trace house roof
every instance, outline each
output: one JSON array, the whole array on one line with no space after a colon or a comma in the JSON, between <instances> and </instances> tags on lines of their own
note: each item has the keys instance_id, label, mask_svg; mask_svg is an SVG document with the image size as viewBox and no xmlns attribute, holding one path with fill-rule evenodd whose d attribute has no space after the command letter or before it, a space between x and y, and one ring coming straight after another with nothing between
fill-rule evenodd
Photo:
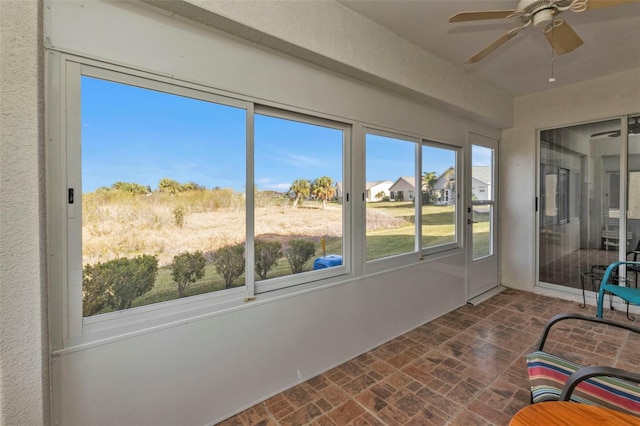
<instances>
[{"instance_id":1,"label":"house roof","mask_svg":"<svg viewBox=\"0 0 640 426\"><path fill-rule=\"evenodd\" d=\"M394 183L393 182L389 180L381 180L383 181L378 181L366 182L366 189L368 190L376 186L386 184L390 186Z\"/></svg>"},{"instance_id":2,"label":"house roof","mask_svg":"<svg viewBox=\"0 0 640 426\"><path fill-rule=\"evenodd\" d=\"M491 183L491 166L472 166L472 177L475 179L487 184Z\"/></svg>"},{"instance_id":3,"label":"house roof","mask_svg":"<svg viewBox=\"0 0 640 426\"><path fill-rule=\"evenodd\" d=\"M454 178L455 176L455 170L454 166L450 166L439 175L438 175L437 179L441 179L441 178L446 176L449 172L449 171L453 170L454 172Z\"/></svg>"},{"instance_id":4,"label":"house roof","mask_svg":"<svg viewBox=\"0 0 640 426\"><path fill-rule=\"evenodd\" d=\"M402 183L405 183L405 185L415 188L415 177L413 176L406 176L402 177L399 177L393 184L390 189L391 189L398 185Z\"/></svg>"}]
</instances>

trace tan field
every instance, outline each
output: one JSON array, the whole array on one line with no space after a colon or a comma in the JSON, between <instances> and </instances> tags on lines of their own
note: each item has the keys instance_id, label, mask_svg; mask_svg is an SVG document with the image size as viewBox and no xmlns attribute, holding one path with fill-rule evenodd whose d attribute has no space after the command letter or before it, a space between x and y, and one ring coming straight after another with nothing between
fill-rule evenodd
<instances>
[{"instance_id":1,"label":"tan field","mask_svg":"<svg viewBox=\"0 0 640 426\"><path fill-rule=\"evenodd\" d=\"M136 215L130 211L133 207L126 205L112 205L101 213L99 221L85 221L83 228L83 264L93 264L121 257L128 257L144 254L152 254L157 256L161 267L170 264L174 256L185 251L213 252L223 246L244 242L246 232L244 211L239 209L221 209L216 211L187 213L182 227L178 227L172 217L172 209L168 206L155 206L152 211L143 211ZM336 237L342 234L342 213L340 207L329 205L325 211L318 206L294 208L287 206L260 207L255 210L255 234L269 238L277 236Z\"/></svg>"}]
</instances>

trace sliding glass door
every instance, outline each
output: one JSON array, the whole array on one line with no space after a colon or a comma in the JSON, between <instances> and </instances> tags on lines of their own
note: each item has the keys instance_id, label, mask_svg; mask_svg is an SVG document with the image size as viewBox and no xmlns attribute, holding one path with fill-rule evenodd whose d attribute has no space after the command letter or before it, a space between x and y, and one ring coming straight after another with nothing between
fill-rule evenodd
<instances>
[{"instance_id":1,"label":"sliding glass door","mask_svg":"<svg viewBox=\"0 0 640 426\"><path fill-rule=\"evenodd\" d=\"M628 197L629 208L640 209L640 200L636 200L640 176L633 173L634 168L640 172L640 164L635 165L639 142L632 148L633 139L629 139L629 161L627 161L625 142L626 137L620 118L604 121L541 131L539 149L538 223L539 230L538 247L539 282L581 289L581 273L590 271L593 266L608 264L625 256L627 251L638 239L640 231L637 219L628 218L628 223L624 221L624 204L625 194L633 194ZM627 182L621 180L621 176L627 176L625 170L628 163L629 171Z\"/></svg>"}]
</instances>

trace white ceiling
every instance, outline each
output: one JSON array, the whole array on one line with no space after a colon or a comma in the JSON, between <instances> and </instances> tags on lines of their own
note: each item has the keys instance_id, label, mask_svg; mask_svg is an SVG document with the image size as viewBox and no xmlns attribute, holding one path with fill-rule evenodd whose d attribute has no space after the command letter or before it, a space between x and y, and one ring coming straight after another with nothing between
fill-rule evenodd
<instances>
[{"instance_id":1,"label":"white ceiling","mask_svg":"<svg viewBox=\"0 0 640 426\"><path fill-rule=\"evenodd\" d=\"M554 57L555 84L548 81L551 73L551 48L540 28L529 27L480 62L472 65L464 64L465 60L509 30L522 24L518 18L452 23L448 22L449 17L461 11L516 9L519 0L337 0L343 5L364 16L431 53L457 66L466 72L505 90L516 96L523 95L640 67L640 2L576 13L571 11L562 12L561 17L567 21L584 41L583 45L572 52Z\"/></svg>"}]
</instances>

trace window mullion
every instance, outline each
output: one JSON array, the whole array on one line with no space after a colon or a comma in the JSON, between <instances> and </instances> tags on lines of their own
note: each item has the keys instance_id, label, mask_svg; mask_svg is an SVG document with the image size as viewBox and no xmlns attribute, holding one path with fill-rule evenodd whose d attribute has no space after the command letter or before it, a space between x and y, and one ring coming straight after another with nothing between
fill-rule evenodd
<instances>
[{"instance_id":1,"label":"window mullion","mask_svg":"<svg viewBox=\"0 0 640 426\"><path fill-rule=\"evenodd\" d=\"M66 131L66 186L61 195L61 202L65 204L66 208L68 234L67 239L67 276L68 284L65 313L67 337L72 338L82 334L82 212L81 144L81 87L80 80L82 64L68 61L66 65L65 74ZM73 190L74 200L67 199L68 192Z\"/></svg>"},{"instance_id":2,"label":"window mullion","mask_svg":"<svg viewBox=\"0 0 640 426\"><path fill-rule=\"evenodd\" d=\"M246 233L245 254L246 258L245 269L245 278L247 299L252 299L255 295L255 211L254 212L255 200L254 163L254 105L252 104L247 108L246 117L246 192Z\"/></svg>"}]
</instances>

